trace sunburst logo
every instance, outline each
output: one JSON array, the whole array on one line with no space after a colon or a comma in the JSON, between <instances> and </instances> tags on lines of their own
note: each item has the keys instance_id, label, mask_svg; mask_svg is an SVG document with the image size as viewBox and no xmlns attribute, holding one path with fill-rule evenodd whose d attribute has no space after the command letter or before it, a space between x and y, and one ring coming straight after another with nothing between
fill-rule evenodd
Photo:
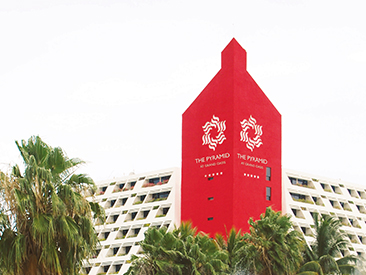
<instances>
[{"instance_id":1,"label":"sunburst logo","mask_svg":"<svg viewBox=\"0 0 366 275\"><path fill-rule=\"evenodd\" d=\"M202 137L202 141L203 141L202 145L208 145L209 148L215 151L217 145L222 144L226 138L224 132L226 129L225 121L219 121L221 120L217 117L213 115L211 121L206 122L204 126L202 126L204 133Z\"/></svg>"},{"instance_id":2,"label":"sunburst logo","mask_svg":"<svg viewBox=\"0 0 366 275\"><path fill-rule=\"evenodd\" d=\"M240 122L241 124L242 129L240 133L240 141L244 142L246 145L246 147L252 151L255 147L258 148L263 144L261 137L263 133L262 130L262 126L258 125L257 124L256 119L254 119L251 115L249 119L249 120L244 119L244 120ZM249 137L248 131L251 131L249 130L254 131L254 137Z\"/></svg>"}]
</instances>

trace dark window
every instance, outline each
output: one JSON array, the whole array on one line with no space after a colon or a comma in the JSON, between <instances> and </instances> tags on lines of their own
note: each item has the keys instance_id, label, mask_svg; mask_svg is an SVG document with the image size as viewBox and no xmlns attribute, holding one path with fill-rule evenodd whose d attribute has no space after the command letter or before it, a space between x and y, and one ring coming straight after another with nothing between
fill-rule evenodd
<instances>
[{"instance_id":1,"label":"dark window","mask_svg":"<svg viewBox=\"0 0 366 275\"><path fill-rule=\"evenodd\" d=\"M352 196L352 190L351 189L347 189L350 195Z\"/></svg>"},{"instance_id":2,"label":"dark window","mask_svg":"<svg viewBox=\"0 0 366 275\"><path fill-rule=\"evenodd\" d=\"M120 185L119 183L119 188L122 189L124 188L125 183L121 183Z\"/></svg>"},{"instance_id":3,"label":"dark window","mask_svg":"<svg viewBox=\"0 0 366 275\"><path fill-rule=\"evenodd\" d=\"M145 219L148 215L150 211L148 210L144 211L143 212L143 216Z\"/></svg>"},{"instance_id":4,"label":"dark window","mask_svg":"<svg viewBox=\"0 0 366 275\"><path fill-rule=\"evenodd\" d=\"M103 266L104 272L108 272L108 270L110 266L108 264L107 266Z\"/></svg>"},{"instance_id":5,"label":"dark window","mask_svg":"<svg viewBox=\"0 0 366 275\"><path fill-rule=\"evenodd\" d=\"M214 177L208 177L208 179L209 181L214 179Z\"/></svg>"},{"instance_id":6,"label":"dark window","mask_svg":"<svg viewBox=\"0 0 366 275\"><path fill-rule=\"evenodd\" d=\"M296 217L297 214L297 209L292 209L292 211Z\"/></svg>"},{"instance_id":7,"label":"dark window","mask_svg":"<svg viewBox=\"0 0 366 275\"><path fill-rule=\"evenodd\" d=\"M128 254L131 248L131 246L126 246L125 249L125 254Z\"/></svg>"},{"instance_id":8,"label":"dark window","mask_svg":"<svg viewBox=\"0 0 366 275\"><path fill-rule=\"evenodd\" d=\"M359 239L362 244L363 237L362 236L358 236Z\"/></svg>"},{"instance_id":9,"label":"dark window","mask_svg":"<svg viewBox=\"0 0 366 275\"><path fill-rule=\"evenodd\" d=\"M151 178L153 179L149 179L149 183L157 184L160 180L160 178Z\"/></svg>"},{"instance_id":10,"label":"dark window","mask_svg":"<svg viewBox=\"0 0 366 275\"><path fill-rule=\"evenodd\" d=\"M325 184L321 183L321 186L324 190L325 188Z\"/></svg>"},{"instance_id":11,"label":"dark window","mask_svg":"<svg viewBox=\"0 0 366 275\"><path fill-rule=\"evenodd\" d=\"M292 193L290 193L291 197L295 200L305 200L306 198L306 196L302 194Z\"/></svg>"},{"instance_id":12,"label":"dark window","mask_svg":"<svg viewBox=\"0 0 366 275\"><path fill-rule=\"evenodd\" d=\"M122 201L122 205L126 205L125 204L128 198L123 198Z\"/></svg>"},{"instance_id":13,"label":"dark window","mask_svg":"<svg viewBox=\"0 0 366 275\"><path fill-rule=\"evenodd\" d=\"M330 201L330 202L332 206L333 208L335 204L335 201L331 200Z\"/></svg>"},{"instance_id":14,"label":"dark window","mask_svg":"<svg viewBox=\"0 0 366 275\"><path fill-rule=\"evenodd\" d=\"M131 215L131 219L134 219L136 217L137 213L138 212L132 212Z\"/></svg>"},{"instance_id":15,"label":"dark window","mask_svg":"<svg viewBox=\"0 0 366 275\"><path fill-rule=\"evenodd\" d=\"M299 179L298 178L298 183L303 186L308 186L308 181L307 180Z\"/></svg>"},{"instance_id":16,"label":"dark window","mask_svg":"<svg viewBox=\"0 0 366 275\"><path fill-rule=\"evenodd\" d=\"M169 175L170 176L165 176L161 178L161 181L165 183L166 182L170 179L171 176Z\"/></svg>"},{"instance_id":17,"label":"dark window","mask_svg":"<svg viewBox=\"0 0 366 275\"><path fill-rule=\"evenodd\" d=\"M91 269L91 267L86 267L85 270L88 275Z\"/></svg>"},{"instance_id":18,"label":"dark window","mask_svg":"<svg viewBox=\"0 0 366 275\"><path fill-rule=\"evenodd\" d=\"M119 249L119 247L115 247L114 249L113 247L113 255L117 254L117 253Z\"/></svg>"},{"instance_id":19,"label":"dark window","mask_svg":"<svg viewBox=\"0 0 366 275\"><path fill-rule=\"evenodd\" d=\"M306 227L301 227L302 232L305 234L306 234Z\"/></svg>"},{"instance_id":20,"label":"dark window","mask_svg":"<svg viewBox=\"0 0 366 275\"><path fill-rule=\"evenodd\" d=\"M331 188L332 188L335 193L336 191L336 187L332 185Z\"/></svg>"},{"instance_id":21,"label":"dark window","mask_svg":"<svg viewBox=\"0 0 366 275\"><path fill-rule=\"evenodd\" d=\"M312 199L313 199L315 203L317 203L317 199L319 198L315 197L312 197Z\"/></svg>"},{"instance_id":22,"label":"dark window","mask_svg":"<svg viewBox=\"0 0 366 275\"><path fill-rule=\"evenodd\" d=\"M102 191L105 192L107 188L108 187L102 187Z\"/></svg>"},{"instance_id":23,"label":"dark window","mask_svg":"<svg viewBox=\"0 0 366 275\"><path fill-rule=\"evenodd\" d=\"M119 216L120 215L114 215L113 217L113 221L116 222Z\"/></svg>"},{"instance_id":24,"label":"dark window","mask_svg":"<svg viewBox=\"0 0 366 275\"><path fill-rule=\"evenodd\" d=\"M135 228L134 230L134 234L136 234L136 235L140 232L140 228Z\"/></svg>"},{"instance_id":25,"label":"dark window","mask_svg":"<svg viewBox=\"0 0 366 275\"><path fill-rule=\"evenodd\" d=\"M105 232L104 234L104 238L107 239L110 233L111 232Z\"/></svg>"},{"instance_id":26,"label":"dark window","mask_svg":"<svg viewBox=\"0 0 366 275\"><path fill-rule=\"evenodd\" d=\"M110 206L113 207L116 201L117 200L111 200L110 202Z\"/></svg>"},{"instance_id":27,"label":"dark window","mask_svg":"<svg viewBox=\"0 0 366 275\"><path fill-rule=\"evenodd\" d=\"M132 187L134 187L136 183L136 180L135 182L131 182L130 185Z\"/></svg>"},{"instance_id":28,"label":"dark window","mask_svg":"<svg viewBox=\"0 0 366 275\"><path fill-rule=\"evenodd\" d=\"M166 215L168 213L169 209L169 207L164 208L162 209L163 215Z\"/></svg>"},{"instance_id":29,"label":"dark window","mask_svg":"<svg viewBox=\"0 0 366 275\"><path fill-rule=\"evenodd\" d=\"M271 187L266 187L266 200L269 201L271 200Z\"/></svg>"},{"instance_id":30,"label":"dark window","mask_svg":"<svg viewBox=\"0 0 366 275\"><path fill-rule=\"evenodd\" d=\"M146 195L141 195L140 197L140 201L144 201L144 200L146 197Z\"/></svg>"},{"instance_id":31,"label":"dark window","mask_svg":"<svg viewBox=\"0 0 366 275\"><path fill-rule=\"evenodd\" d=\"M208 220L209 221L213 220L213 217L209 217Z\"/></svg>"},{"instance_id":32,"label":"dark window","mask_svg":"<svg viewBox=\"0 0 366 275\"><path fill-rule=\"evenodd\" d=\"M154 199L158 199L167 198L169 196L170 192L171 191L168 191L164 192L152 194L152 198Z\"/></svg>"},{"instance_id":33,"label":"dark window","mask_svg":"<svg viewBox=\"0 0 366 275\"><path fill-rule=\"evenodd\" d=\"M116 264L115 267L115 271L118 272L119 272L120 268L121 270L122 264Z\"/></svg>"},{"instance_id":34,"label":"dark window","mask_svg":"<svg viewBox=\"0 0 366 275\"><path fill-rule=\"evenodd\" d=\"M291 183L291 184L296 185L297 183L297 179L295 178L289 177L289 179ZM268 168L268 167L267 166L267 168Z\"/></svg>"},{"instance_id":35,"label":"dark window","mask_svg":"<svg viewBox=\"0 0 366 275\"><path fill-rule=\"evenodd\" d=\"M211 201L215 198L212 197L209 197L208 200Z\"/></svg>"},{"instance_id":36,"label":"dark window","mask_svg":"<svg viewBox=\"0 0 366 275\"><path fill-rule=\"evenodd\" d=\"M271 167L266 167L266 179L267 181L271 181Z\"/></svg>"},{"instance_id":37,"label":"dark window","mask_svg":"<svg viewBox=\"0 0 366 275\"><path fill-rule=\"evenodd\" d=\"M127 235L128 231L128 229L126 229L122 230L122 232L123 236Z\"/></svg>"},{"instance_id":38,"label":"dark window","mask_svg":"<svg viewBox=\"0 0 366 275\"><path fill-rule=\"evenodd\" d=\"M357 192L359 196L360 197L361 197L361 193L362 192L358 191Z\"/></svg>"}]
</instances>

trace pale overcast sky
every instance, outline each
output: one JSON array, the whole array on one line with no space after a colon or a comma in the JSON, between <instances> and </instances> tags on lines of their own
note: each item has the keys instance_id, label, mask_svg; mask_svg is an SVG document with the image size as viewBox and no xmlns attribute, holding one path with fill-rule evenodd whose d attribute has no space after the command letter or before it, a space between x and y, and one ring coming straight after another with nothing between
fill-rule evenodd
<instances>
[{"instance_id":1,"label":"pale overcast sky","mask_svg":"<svg viewBox=\"0 0 366 275\"><path fill-rule=\"evenodd\" d=\"M112 178L135 172L143 172L180 165L181 151L181 115L184 111L220 69L221 52L234 36L247 51L249 72L281 113L283 122L283 167L366 185L366 80L366 1L311 0L165 1L125 1L61 0L9 1L1 0L0 5L0 93L1 97L0 166L2 170L21 161L14 140L28 139L31 135L38 135L50 145L62 147L70 157L79 157L88 163L79 171L88 173L96 180Z\"/></svg>"}]
</instances>

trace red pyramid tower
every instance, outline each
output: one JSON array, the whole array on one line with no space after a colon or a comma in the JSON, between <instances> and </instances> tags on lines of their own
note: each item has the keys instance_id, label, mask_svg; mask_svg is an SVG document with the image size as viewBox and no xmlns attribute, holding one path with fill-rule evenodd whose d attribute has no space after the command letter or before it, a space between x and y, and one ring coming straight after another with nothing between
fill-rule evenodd
<instances>
[{"instance_id":1,"label":"red pyramid tower","mask_svg":"<svg viewBox=\"0 0 366 275\"><path fill-rule=\"evenodd\" d=\"M181 217L182 221L190 220L201 231L212 234L218 232L225 233L225 227L229 229L234 226L248 231L248 219L252 216L255 220L269 206L276 210L281 210L281 115L276 109L246 70L246 52L234 38L222 52L222 68L183 114L182 143L182 194Z\"/></svg>"}]
</instances>

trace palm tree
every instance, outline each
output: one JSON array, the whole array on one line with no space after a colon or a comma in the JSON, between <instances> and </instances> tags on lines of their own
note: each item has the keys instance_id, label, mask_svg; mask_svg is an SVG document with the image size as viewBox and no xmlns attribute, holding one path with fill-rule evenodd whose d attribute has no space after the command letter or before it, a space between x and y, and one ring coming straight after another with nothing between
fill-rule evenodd
<instances>
[{"instance_id":1,"label":"palm tree","mask_svg":"<svg viewBox=\"0 0 366 275\"><path fill-rule=\"evenodd\" d=\"M133 255L131 259L132 263L127 273L125 274L136 275L144 275L167 274L181 274L180 266L173 264L176 258L176 254L174 250L176 243L176 239L171 232L167 232L167 227L162 227L158 229L155 227L151 227L145 232L145 236L144 240L140 242L140 245L143 250L144 257L138 257Z\"/></svg>"},{"instance_id":2,"label":"palm tree","mask_svg":"<svg viewBox=\"0 0 366 275\"><path fill-rule=\"evenodd\" d=\"M197 229L192 227L190 223L183 223L180 227L173 230L173 232L169 232L164 228L157 229L155 228L149 228L145 233L145 238L140 244L143 250L143 257L132 256L132 265L126 274L131 275L147 275L174 274L189 275L193 274L198 275L204 275L227 274L226 254L221 251L215 241L210 238L206 235L201 233L197 233Z\"/></svg>"},{"instance_id":3,"label":"palm tree","mask_svg":"<svg viewBox=\"0 0 366 275\"><path fill-rule=\"evenodd\" d=\"M78 159L69 159L60 148L51 148L37 136L31 138L26 142L16 143L24 162L24 172L22 173L18 165L14 166L10 175L1 173L0 182L0 250L1 257L0 266L4 273L15 274L35 274L39 275L48 274L78 274L83 260L91 256L98 241L92 222L92 211L95 217L104 217L103 209L96 203L89 202L84 198L85 193L93 194L96 188L92 179L84 174L76 174L75 169L84 162Z\"/></svg>"},{"instance_id":4,"label":"palm tree","mask_svg":"<svg viewBox=\"0 0 366 275\"><path fill-rule=\"evenodd\" d=\"M245 233L244 237L246 244L243 248L240 254L242 258L240 264L243 269L255 274L295 274L299 267L302 260L302 249L304 241L300 233L292 229L292 225L289 217L281 215L281 213L273 211L269 206L264 214L260 214L260 219L254 222L252 218L248 221L251 226L250 233Z\"/></svg>"},{"instance_id":5,"label":"palm tree","mask_svg":"<svg viewBox=\"0 0 366 275\"><path fill-rule=\"evenodd\" d=\"M239 271L238 265L240 261L240 257L239 256L245 244L243 236L240 229L237 231L234 227L228 232L226 230L226 235L224 236L220 234L216 234L215 239L218 245L222 251L224 251L227 255L227 262L229 270L229 274L235 274Z\"/></svg>"},{"instance_id":6,"label":"palm tree","mask_svg":"<svg viewBox=\"0 0 366 275\"><path fill-rule=\"evenodd\" d=\"M340 229L342 225L340 220L330 216L324 215L320 217L316 214L314 215L315 239L311 245L306 247L306 252L304 257L305 263L300 270L301 274L306 274L305 271L310 271L317 272L317 274L352 274L356 271L357 257L352 255L342 256L341 252L350 245L350 241L346 233Z\"/></svg>"}]
</instances>

